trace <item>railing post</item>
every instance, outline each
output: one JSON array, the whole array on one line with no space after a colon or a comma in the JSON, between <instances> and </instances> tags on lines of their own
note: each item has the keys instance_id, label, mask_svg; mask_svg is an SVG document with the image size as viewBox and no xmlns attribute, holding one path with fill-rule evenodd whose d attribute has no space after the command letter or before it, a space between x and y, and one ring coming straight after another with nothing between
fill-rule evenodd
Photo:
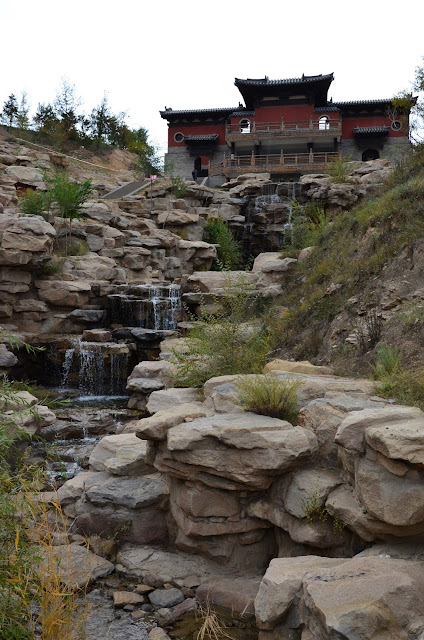
<instances>
[{"instance_id":1,"label":"railing post","mask_svg":"<svg viewBox=\"0 0 424 640\"><path fill-rule=\"evenodd\" d=\"M254 119L252 122L252 133L255 133L256 131L256 122Z\"/></svg>"},{"instance_id":2,"label":"railing post","mask_svg":"<svg viewBox=\"0 0 424 640\"><path fill-rule=\"evenodd\" d=\"M299 155L295 154L295 163L297 166L298 162L298 156Z\"/></svg>"},{"instance_id":3,"label":"railing post","mask_svg":"<svg viewBox=\"0 0 424 640\"><path fill-rule=\"evenodd\" d=\"M226 167L227 167L227 157L225 153L224 152L223 162L223 166Z\"/></svg>"},{"instance_id":4,"label":"railing post","mask_svg":"<svg viewBox=\"0 0 424 640\"><path fill-rule=\"evenodd\" d=\"M312 164L313 162L313 152L312 147L309 152L309 164Z\"/></svg>"},{"instance_id":5,"label":"railing post","mask_svg":"<svg viewBox=\"0 0 424 640\"><path fill-rule=\"evenodd\" d=\"M328 162L328 155L326 151L324 157L325 164L329 163Z\"/></svg>"},{"instance_id":6,"label":"railing post","mask_svg":"<svg viewBox=\"0 0 424 640\"><path fill-rule=\"evenodd\" d=\"M284 131L285 126L284 122L284 118L281 118L281 131Z\"/></svg>"},{"instance_id":7,"label":"railing post","mask_svg":"<svg viewBox=\"0 0 424 640\"><path fill-rule=\"evenodd\" d=\"M251 156L251 166L255 166L255 156L254 151L252 151Z\"/></svg>"},{"instance_id":8,"label":"railing post","mask_svg":"<svg viewBox=\"0 0 424 640\"><path fill-rule=\"evenodd\" d=\"M310 117L309 126L310 130L314 129L313 128L313 120L311 115Z\"/></svg>"},{"instance_id":9,"label":"railing post","mask_svg":"<svg viewBox=\"0 0 424 640\"><path fill-rule=\"evenodd\" d=\"M280 164L283 165L284 165L284 154L282 149L281 148L280 157Z\"/></svg>"}]
</instances>

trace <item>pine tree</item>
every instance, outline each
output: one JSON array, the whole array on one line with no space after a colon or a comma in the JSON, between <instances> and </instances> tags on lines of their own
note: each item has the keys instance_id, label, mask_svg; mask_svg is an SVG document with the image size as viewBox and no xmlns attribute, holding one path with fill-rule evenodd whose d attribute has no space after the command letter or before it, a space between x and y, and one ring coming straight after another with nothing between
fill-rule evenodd
<instances>
[{"instance_id":1,"label":"pine tree","mask_svg":"<svg viewBox=\"0 0 424 640\"><path fill-rule=\"evenodd\" d=\"M18 103L16 98L14 94L11 94L5 102L4 101L3 110L1 114L1 118L2 122L6 124L8 127L12 127L16 121L19 109Z\"/></svg>"}]
</instances>

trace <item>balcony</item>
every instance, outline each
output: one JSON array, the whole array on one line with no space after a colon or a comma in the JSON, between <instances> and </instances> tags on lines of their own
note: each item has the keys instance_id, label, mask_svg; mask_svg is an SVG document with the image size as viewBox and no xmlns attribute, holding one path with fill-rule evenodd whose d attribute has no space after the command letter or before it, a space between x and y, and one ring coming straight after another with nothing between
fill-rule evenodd
<instances>
[{"instance_id":1,"label":"balcony","mask_svg":"<svg viewBox=\"0 0 424 640\"><path fill-rule=\"evenodd\" d=\"M291 173L303 173L325 171L331 161L340 158L339 152L325 152L311 153L288 154L256 155L254 154L229 157L224 155L223 162L219 163L210 163L208 172L209 176L220 175L224 175L227 177L233 177L245 173L254 173L269 172L274 174Z\"/></svg>"},{"instance_id":2,"label":"balcony","mask_svg":"<svg viewBox=\"0 0 424 640\"><path fill-rule=\"evenodd\" d=\"M342 124L339 118L331 118L328 116L322 116L317 119L310 118L309 120L301 121L284 121L283 119L279 122L260 122L244 120L240 123L234 124L227 124L226 129L226 141L229 143L234 142L247 141L253 144L258 144L264 140L286 140L290 138L314 139L331 138L342 136Z\"/></svg>"}]
</instances>

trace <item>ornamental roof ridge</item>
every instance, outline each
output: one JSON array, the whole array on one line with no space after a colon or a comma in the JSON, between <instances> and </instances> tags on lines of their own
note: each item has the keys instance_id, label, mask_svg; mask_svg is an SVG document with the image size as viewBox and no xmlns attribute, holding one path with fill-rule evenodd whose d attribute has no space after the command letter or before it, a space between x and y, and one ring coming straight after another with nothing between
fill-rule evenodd
<instances>
[{"instance_id":1,"label":"ornamental roof ridge","mask_svg":"<svg viewBox=\"0 0 424 640\"><path fill-rule=\"evenodd\" d=\"M189 142L192 141L213 141L217 140L219 136L216 132L212 134L194 135L190 135L184 136L184 140Z\"/></svg>"},{"instance_id":2,"label":"ornamental roof ridge","mask_svg":"<svg viewBox=\"0 0 424 640\"><path fill-rule=\"evenodd\" d=\"M393 101L393 98L387 98L385 99L373 99L363 100L341 101L334 101L334 105L338 106L361 105L380 103L390 103L390 105Z\"/></svg>"},{"instance_id":3,"label":"ornamental roof ridge","mask_svg":"<svg viewBox=\"0 0 424 640\"><path fill-rule=\"evenodd\" d=\"M248 116L253 116L255 115L255 111L253 110L240 110L242 109L235 111L229 115L231 116L229 117Z\"/></svg>"},{"instance_id":4,"label":"ornamental roof ridge","mask_svg":"<svg viewBox=\"0 0 424 640\"><path fill-rule=\"evenodd\" d=\"M341 110L336 106L327 106L323 107L314 107L314 112L338 112Z\"/></svg>"},{"instance_id":5,"label":"ornamental roof ridge","mask_svg":"<svg viewBox=\"0 0 424 640\"><path fill-rule=\"evenodd\" d=\"M159 113L162 117L166 117L167 115L178 114L203 113L222 112L226 112L230 113L237 109L234 107L228 107L226 108L221 107L217 108L192 109L175 110L171 108L167 108Z\"/></svg>"},{"instance_id":6,"label":"ornamental roof ridge","mask_svg":"<svg viewBox=\"0 0 424 640\"><path fill-rule=\"evenodd\" d=\"M371 134L382 133L386 134L390 131L390 127L386 125L382 125L380 126L358 127L353 128L353 133L356 134Z\"/></svg>"},{"instance_id":7,"label":"ornamental roof ridge","mask_svg":"<svg viewBox=\"0 0 424 640\"><path fill-rule=\"evenodd\" d=\"M318 81L333 80L334 78L334 72L324 75L323 74L311 76L302 75L302 77L296 78L291 78L271 80L266 76L263 78L258 79L254 79L246 78L248 79L235 78L235 86L243 85L260 86L265 86L283 84L297 84L314 82Z\"/></svg>"}]
</instances>

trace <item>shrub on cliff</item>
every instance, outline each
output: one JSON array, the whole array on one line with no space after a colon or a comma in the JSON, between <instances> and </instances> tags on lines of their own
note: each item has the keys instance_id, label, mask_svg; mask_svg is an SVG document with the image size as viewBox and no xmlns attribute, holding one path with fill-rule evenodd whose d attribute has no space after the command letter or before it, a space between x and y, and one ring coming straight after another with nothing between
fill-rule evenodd
<instances>
[{"instance_id":1,"label":"shrub on cliff","mask_svg":"<svg viewBox=\"0 0 424 640\"><path fill-rule=\"evenodd\" d=\"M184 352L173 351L173 361L177 366L176 385L184 387L200 387L211 377L244 373L259 373L266 362L270 347L270 337L261 321L251 324L247 322L249 308L253 295L243 276L231 281L230 276L223 297L213 299L219 310L211 315L203 304L198 318L191 315L193 326L186 341L186 348Z\"/></svg>"},{"instance_id":2,"label":"shrub on cliff","mask_svg":"<svg viewBox=\"0 0 424 640\"><path fill-rule=\"evenodd\" d=\"M214 265L214 270L235 270L240 267L242 257L240 243L235 239L231 230L227 224L222 220L218 218L209 218L204 230L206 241L213 244L218 244L217 254L218 258Z\"/></svg>"}]
</instances>

